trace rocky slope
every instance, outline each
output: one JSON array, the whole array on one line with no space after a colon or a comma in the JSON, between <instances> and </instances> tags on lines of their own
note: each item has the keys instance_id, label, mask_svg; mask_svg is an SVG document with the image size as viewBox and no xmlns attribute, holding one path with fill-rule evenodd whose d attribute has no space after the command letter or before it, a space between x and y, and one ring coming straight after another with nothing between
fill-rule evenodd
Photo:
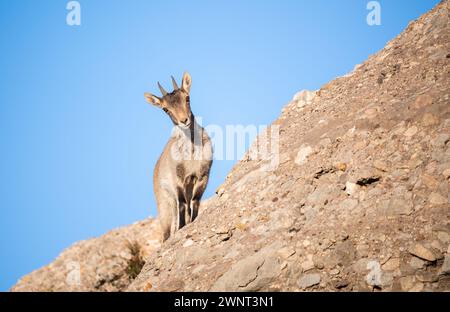
<instances>
[{"instance_id":1,"label":"rocky slope","mask_svg":"<svg viewBox=\"0 0 450 312\"><path fill-rule=\"evenodd\" d=\"M204 204L198 219L178 232L148 257L142 271L132 282L130 277L119 285L114 285L115 276L125 276L112 273L115 261L90 264L89 281L84 287L67 289L150 291L206 291L211 290L242 291L374 291L429 291L450 290L450 7L447 0L416 21L381 51L347 75L331 82L315 92L304 91L295 96L268 130L279 135L279 152L268 159L254 158L256 148L273 142L263 132L244 158L232 170L214 198ZM67 272L58 261L24 278L13 290L63 290ZM105 248L106 242L100 238L91 249L81 244L82 257L73 246L71 256L62 254L68 259L93 259L90 253ZM128 256L119 261L119 272L123 272L130 254L125 245L112 251L107 259L128 251ZM270 166L278 158L279 166Z\"/></svg>"},{"instance_id":2,"label":"rocky slope","mask_svg":"<svg viewBox=\"0 0 450 312\"><path fill-rule=\"evenodd\" d=\"M119 291L127 288L131 282L141 270L146 258L160 246L159 239L160 231L158 222L152 219L147 219L125 227L116 229L98 238L78 242L66 250L52 263L24 277L13 287L11 291Z\"/></svg>"}]
</instances>

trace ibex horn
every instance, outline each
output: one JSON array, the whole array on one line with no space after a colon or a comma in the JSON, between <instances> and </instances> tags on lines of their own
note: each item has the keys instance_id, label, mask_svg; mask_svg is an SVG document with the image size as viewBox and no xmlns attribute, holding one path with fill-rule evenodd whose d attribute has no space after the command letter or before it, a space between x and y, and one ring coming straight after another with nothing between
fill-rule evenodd
<instances>
[{"instance_id":1,"label":"ibex horn","mask_svg":"<svg viewBox=\"0 0 450 312\"><path fill-rule=\"evenodd\" d=\"M172 75L171 77L174 90L177 90L178 88L178 86L174 77Z\"/></svg>"},{"instance_id":2,"label":"ibex horn","mask_svg":"<svg viewBox=\"0 0 450 312\"><path fill-rule=\"evenodd\" d=\"M167 94L167 93L158 81L158 86L163 96L166 96Z\"/></svg>"}]
</instances>

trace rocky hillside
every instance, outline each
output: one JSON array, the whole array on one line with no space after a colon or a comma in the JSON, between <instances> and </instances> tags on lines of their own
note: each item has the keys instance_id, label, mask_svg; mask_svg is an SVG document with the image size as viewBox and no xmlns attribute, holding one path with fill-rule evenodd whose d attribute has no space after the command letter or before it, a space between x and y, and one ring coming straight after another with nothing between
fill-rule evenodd
<instances>
[{"instance_id":1,"label":"rocky hillside","mask_svg":"<svg viewBox=\"0 0 450 312\"><path fill-rule=\"evenodd\" d=\"M134 278L138 275L141 270L146 258L160 246L159 240L160 234L159 223L152 219L147 219L129 226L114 230L98 238L78 242L66 250L52 263L24 277L13 287L11 291L42 291L46 292L55 291L118 291L126 289Z\"/></svg>"},{"instance_id":2,"label":"rocky hillside","mask_svg":"<svg viewBox=\"0 0 450 312\"><path fill-rule=\"evenodd\" d=\"M138 240L141 247L148 243L147 235L153 236L149 226L131 225L132 235L126 230L117 230L122 242L108 248L114 232L96 240L79 243L64 253L52 264L23 278L12 290L63 290L196 291L279 291L431 291L450 290L450 25L450 1L446 0L416 21L412 22L403 33L349 74L333 81L314 92L304 91L296 95L269 129L276 129L279 135L279 166L268 166L273 159L254 159L252 151L268 142L265 133L261 135L244 158L232 170L213 198L203 205L198 219L178 232L145 259L145 265L137 276L127 273L135 253L126 240ZM68 288L66 261L73 260L81 262L81 287Z\"/></svg>"}]
</instances>

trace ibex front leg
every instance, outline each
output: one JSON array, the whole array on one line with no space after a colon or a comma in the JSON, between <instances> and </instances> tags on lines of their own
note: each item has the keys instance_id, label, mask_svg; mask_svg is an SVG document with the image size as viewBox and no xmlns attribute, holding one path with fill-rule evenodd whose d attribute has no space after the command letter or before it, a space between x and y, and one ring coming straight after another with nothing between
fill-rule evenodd
<instances>
[{"instance_id":1,"label":"ibex front leg","mask_svg":"<svg viewBox=\"0 0 450 312\"><path fill-rule=\"evenodd\" d=\"M191 176L186 177L185 182L184 180L184 185L186 204L185 218L185 222L188 223L192 222L192 211L191 202L193 197L194 185L195 185L197 181L197 177L191 175Z\"/></svg>"},{"instance_id":2,"label":"ibex front leg","mask_svg":"<svg viewBox=\"0 0 450 312\"><path fill-rule=\"evenodd\" d=\"M177 209L176 220L175 231L179 230L180 229L185 226L186 222L185 215L187 207L187 203L185 195L184 189L178 186L177 191Z\"/></svg>"}]
</instances>

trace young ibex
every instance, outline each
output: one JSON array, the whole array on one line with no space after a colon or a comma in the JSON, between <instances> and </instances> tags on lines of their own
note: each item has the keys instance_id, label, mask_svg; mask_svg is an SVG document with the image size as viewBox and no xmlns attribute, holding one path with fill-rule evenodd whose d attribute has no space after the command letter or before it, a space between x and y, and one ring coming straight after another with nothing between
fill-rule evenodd
<instances>
[{"instance_id":1,"label":"young ibex","mask_svg":"<svg viewBox=\"0 0 450 312\"><path fill-rule=\"evenodd\" d=\"M183 76L180 89L172 76L172 81L174 89L171 93L166 92L158 82L158 86L162 94L161 98L149 93L145 93L145 97L148 102L163 109L169 116L174 124L174 128L171 136L155 166L153 179L154 189L162 232L162 241L167 240L173 233L194 220L197 216L201 198L206 188L212 163L212 148L210 139L205 131L196 121L190 107L190 90L192 82L190 75L186 72Z\"/></svg>"}]
</instances>

